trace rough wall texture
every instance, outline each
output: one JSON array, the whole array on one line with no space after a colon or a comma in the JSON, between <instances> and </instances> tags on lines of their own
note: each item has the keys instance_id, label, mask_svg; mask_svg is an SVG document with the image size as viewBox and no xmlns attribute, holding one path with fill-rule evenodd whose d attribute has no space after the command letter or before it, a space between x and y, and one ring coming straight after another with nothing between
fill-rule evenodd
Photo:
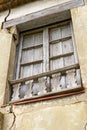
<instances>
[{"instance_id":1,"label":"rough wall texture","mask_svg":"<svg viewBox=\"0 0 87 130\"><path fill-rule=\"evenodd\" d=\"M7 107L1 108L0 107L0 111L4 114L4 117L3 130L86 130L87 118L87 94L86 90L87 86L87 66L86 68L87 60L87 50L86 52L87 44L87 0L85 1L86 5L78 8L74 9L71 10L71 14L73 23L74 31L78 53L80 64L82 76L82 80L85 88L85 93L79 95L67 97L65 98L52 100L29 104L16 106L14 105L8 105ZM8 72L10 76L9 78L11 78L13 73L11 68L13 68L14 64L13 60L9 60L16 55L15 54L15 47L14 43L13 34L12 33L14 29L13 30L12 28L11 33L6 31L7 30L0 30L0 104L3 104L6 86L7 76L8 78ZM8 70L10 61L11 61L10 66L11 64L10 71ZM32 9L36 9L33 4Z\"/></svg>"},{"instance_id":2,"label":"rough wall texture","mask_svg":"<svg viewBox=\"0 0 87 130\"><path fill-rule=\"evenodd\" d=\"M74 30L76 41L78 53L80 64L82 76L83 82L85 87L87 87L86 84L87 86L87 35L86 37L87 31L87 4L85 1L86 5L85 6L74 9L71 10L72 17Z\"/></svg>"},{"instance_id":3,"label":"rough wall texture","mask_svg":"<svg viewBox=\"0 0 87 130\"><path fill-rule=\"evenodd\" d=\"M0 111L0 130L2 130L3 120L3 115Z\"/></svg>"},{"instance_id":4,"label":"rough wall texture","mask_svg":"<svg viewBox=\"0 0 87 130\"><path fill-rule=\"evenodd\" d=\"M9 62L10 53L12 41L12 35L10 34L6 31L1 31L0 34L0 104L3 104L4 100L6 85L8 72Z\"/></svg>"}]
</instances>

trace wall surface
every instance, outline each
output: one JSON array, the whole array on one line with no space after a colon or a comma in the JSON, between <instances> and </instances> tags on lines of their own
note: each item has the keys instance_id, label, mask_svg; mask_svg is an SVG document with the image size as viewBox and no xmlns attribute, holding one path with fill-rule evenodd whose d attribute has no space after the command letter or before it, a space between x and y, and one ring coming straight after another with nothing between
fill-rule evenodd
<instances>
[{"instance_id":1,"label":"wall surface","mask_svg":"<svg viewBox=\"0 0 87 130\"><path fill-rule=\"evenodd\" d=\"M81 70L83 82L85 87L87 87L86 84L87 86L87 34L86 36L87 32L87 0L85 2L86 5L85 6L74 9L71 10L73 24L74 30L76 41L78 53L79 59Z\"/></svg>"},{"instance_id":2,"label":"wall surface","mask_svg":"<svg viewBox=\"0 0 87 130\"><path fill-rule=\"evenodd\" d=\"M4 114L0 113L0 130L2 130L3 124L3 115Z\"/></svg>"},{"instance_id":3,"label":"wall surface","mask_svg":"<svg viewBox=\"0 0 87 130\"><path fill-rule=\"evenodd\" d=\"M0 104L3 104L4 100L6 86L7 80L8 71L9 63L10 52L11 48L12 40L12 35L10 34L6 31L0 31Z\"/></svg>"},{"instance_id":4,"label":"wall surface","mask_svg":"<svg viewBox=\"0 0 87 130\"><path fill-rule=\"evenodd\" d=\"M71 15L73 24L76 43L78 54L81 70L83 84L85 89L85 93L68 97L61 98L53 100L45 101L23 105L7 105L6 107L0 108L0 110L4 115L4 117L3 130L86 130L87 118L87 89L86 91L87 85L87 50L86 52L87 44L87 0L85 0L85 5L71 10ZM0 104L3 104L4 100L5 93L6 87L6 82L8 77L11 78L13 73L11 68L14 68L14 62L12 58L13 57L15 57L15 46L13 37L13 33L15 33L14 29L9 30L11 31L5 30L0 30ZM33 2L29 5L27 4L18 8L12 9L10 16L7 18L10 19L15 18L21 16L24 11L24 14L31 13L40 10L44 8L49 8L47 7L53 6L59 3L66 1L66 0L55 0L47 1L49 0L45 0L41 1ZM1 15L0 20L1 22L4 21L4 18L7 12L8 11L5 12L0 14ZM10 68L9 70L9 66L10 64Z\"/></svg>"}]
</instances>

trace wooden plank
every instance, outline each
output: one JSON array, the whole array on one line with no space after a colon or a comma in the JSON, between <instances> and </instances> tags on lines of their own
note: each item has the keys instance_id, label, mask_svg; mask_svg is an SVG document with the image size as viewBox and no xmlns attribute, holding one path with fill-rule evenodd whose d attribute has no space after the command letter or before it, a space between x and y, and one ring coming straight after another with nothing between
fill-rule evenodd
<instances>
[{"instance_id":1,"label":"wooden plank","mask_svg":"<svg viewBox=\"0 0 87 130\"><path fill-rule=\"evenodd\" d=\"M50 61L50 70L53 70L58 69L64 67L63 64L63 58L62 57L60 58L55 59L51 60Z\"/></svg>"},{"instance_id":2,"label":"wooden plank","mask_svg":"<svg viewBox=\"0 0 87 130\"><path fill-rule=\"evenodd\" d=\"M72 38L72 36L70 35L68 35L64 37L59 39L50 41L50 44L54 44L68 40Z\"/></svg>"},{"instance_id":3,"label":"wooden plank","mask_svg":"<svg viewBox=\"0 0 87 130\"><path fill-rule=\"evenodd\" d=\"M22 48L23 40L23 36L21 34L21 36L20 40L21 38L20 43L18 53L18 58L17 65L16 74L16 78L17 80L20 76L20 66L21 60Z\"/></svg>"},{"instance_id":4,"label":"wooden plank","mask_svg":"<svg viewBox=\"0 0 87 130\"><path fill-rule=\"evenodd\" d=\"M71 35L70 22L67 22L66 24L61 27L62 34L62 38L63 38L67 35L71 36L69 35Z\"/></svg>"},{"instance_id":5,"label":"wooden plank","mask_svg":"<svg viewBox=\"0 0 87 130\"><path fill-rule=\"evenodd\" d=\"M33 64L33 75L36 75L42 73L42 63L36 63L38 64Z\"/></svg>"},{"instance_id":6,"label":"wooden plank","mask_svg":"<svg viewBox=\"0 0 87 130\"><path fill-rule=\"evenodd\" d=\"M32 72L33 70L33 75L35 75L41 73L42 73L42 69L43 55L43 48L41 47L39 48L35 48L33 52L33 68ZM38 46L40 42L41 43L43 44L43 32L36 32L38 33L34 33L34 46L38 44ZM35 61L35 62L34 63L34 61ZM37 85L36 84L36 86L37 86Z\"/></svg>"},{"instance_id":7,"label":"wooden plank","mask_svg":"<svg viewBox=\"0 0 87 130\"><path fill-rule=\"evenodd\" d=\"M38 60L37 61L39 60L43 60L43 48L41 47L42 48L38 48L34 49L33 57L34 55L33 60L34 61Z\"/></svg>"},{"instance_id":8,"label":"wooden plank","mask_svg":"<svg viewBox=\"0 0 87 130\"><path fill-rule=\"evenodd\" d=\"M34 79L41 78L47 76L52 76L50 75L62 72L75 68L79 68L79 64L75 64L70 66L69 66L58 69L47 72L46 72L36 75L24 78L16 80L9 80L9 83L12 84L16 84L27 81Z\"/></svg>"},{"instance_id":9,"label":"wooden plank","mask_svg":"<svg viewBox=\"0 0 87 130\"><path fill-rule=\"evenodd\" d=\"M22 78L30 76L32 76L33 65L32 67L31 63L28 67L28 65L24 66L21 66L22 62L23 64L26 63L34 61L33 60L33 49L29 50L24 50L24 52L21 48L22 53L21 58L21 62L20 67L21 65L20 70L20 77ZM22 36L23 38L23 44L22 48L25 47L33 45L34 41L33 43L34 39L34 36L32 35L27 35L26 39L23 34Z\"/></svg>"},{"instance_id":10,"label":"wooden plank","mask_svg":"<svg viewBox=\"0 0 87 130\"><path fill-rule=\"evenodd\" d=\"M73 51L73 44L71 39L67 40L62 42L62 46L63 54L66 54ZM64 66L70 65L75 63L74 60L74 52L73 55L68 55L62 59L64 59ZM70 23L67 24L63 26L62 26L61 30L62 28L62 37L65 37L66 35L70 35L71 33Z\"/></svg>"},{"instance_id":11,"label":"wooden plank","mask_svg":"<svg viewBox=\"0 0 87 130\"><path fill-rule=\"evenodd\" d=\"M43 44L37 44L39 45L29 46L31 47L25 47L21 49L23 50L27 50L32 49L39 48L43 46Z\"/></svg>"},{"instance_id":12,"label":"wooden plank","mask_svg":"<svg viewBox=\"0 0 87 130\"><path fill-rule=\"evenodd\" d=\"M34 33L34 45L40 45L38 44L43 43L43 31L39 32Z\"/></svg>"},{"instance_id":13,"label":"wooden plank","mask_svg":"<svg viewBox=\"0 0 87 130\"><path fill-rule=\"evenodd\" d=\"M43 72L48 72L50 69L49 56L50 51L49 48L49 31L47 26L45 29L44 27L43 36ZM47 92L51 90L50 81L50 77L47 77L46 84L46 88Z\"/></svg>"},{"instance_id":14,"label":"wooden plank","mask_svg":"<svg viewBox=\"0 0 87 130\"><path fill-rule=\"evenodd\" d=\"M69 19L62 21L52 25L48 25L49 29L58 28L60 28L65 25L69 23L70 23L71 20ZM58 15L58 14L57 13L57 15Z\"/></svg>"},{"instance_id":15,"label":"wooden plank","mask_svg":"<svg viewBox=\"0 0 87 130\"><path fill-rule=\"evenodd\" d=\"M74 54L74 52L70 52L68 53L62 54L50 57L50 60L59 59L57 58L66 57Z\"/></svg>"},{"instance_id":16,"label":"wooden plank","mask_svg":"<svg viewBox=\"0 0 87 130\"><path fill-rule=\"evenodd\" d=\"M62 47L61 40L59 43L55 44L50 44L50 69L53 70L63 67L63 58L61 58L62 52ZM50 29L50 40L53 41L54 40L55 41L57 39L61 39L61 27L59 26L57 26Z\"/></svg>"},{"instance_id":17,"label":"wooden plank","mask_svg":"<svg viewBox=\"0 0 87 130\"><path fill-rule=\"evenodd\" d=\"M72 65L75 64L74 55L69 55L71 56L64 57L64 66Z\"/></svg>"},{"instance_id":18,"label":"wooden plank","mask_svg":"<svg viewBox=\"0 0 87 130\"><path fill-rule=\"evenodd\" d=\"M24 77L22 78L26 77L31 76L34 74L34 75L40 73L42 73L42 62L41 64L40 62L44 61L42 60L43 56L43 51L41 46L43 45L40 45L39 47L39 43L43 43L43 38L42 34L44 33L40 32L34 32L31 34L23 34L23 47L25 48L29 48L27 49L23 49L22 47L22 53L21 60L22 58L21 63L21 68L20 72L21 78ZM35 47L36 45L36 49ZM38 64L39 62L40 64Z\"/></svg>"},{"instance_id":19,"label":"wooden plank","mask_svg":"<svg viewBox=\"0 0 87 130\"><path fill-rule=\"evenodd\" d=\"M28 77L33 75L33 70L32 72L33 68L33 65L32 64L27 66L22 66L21 69L20 74L20 78L23 78Z\"/></svg>"},{"instance_id":20,"label":"wooden plank","mask_svg":"<svg viewBox=\"0 0 87 130\"><path fill-rule=\"evenodd\" d=\"M63 54L71 52L74 52L73 46L73 42L72 39L70 39L62 42L62 46Z\"/></svg>"},{"instance_id":21,"label":"wooden plank","mask_svg":"<svg viewBox=\"0 0 87 130\"><path fill-rule=\"evenodd\" d=\"M43 72L45 72L49 71L49 39L48 28L44 28L43 35Z\"/></svg>"},{"instance_id":22,"label":"wooden plank","mask_svg":"<svg viewBox=\"0 0 87 130\"><path fill-rule=\"evenodd\" d=\"M38 60L34 61L25 63L21 63L21 66L26 66L34 64L40 63L44 60Z\"/></svg>"},{"instance_id":23,"label":"wooden plank","mask_svg":"<svg viewBox=\"0 0 87 130\"><path fill-rule=\"evenodd\" d=\"M23 34L23 48L33 46L34 44L34 34L30 34L26 35Z\"/></svg>"},{"instance_id":24,"label":"wooden plank","mask_svg":"<svg viewBox=\"0 0 87 130\"><path fill-rule=\"evenodd\" d=\"M23 65L31 63L29 64L34 64L32 63L38 61L36 62L41 62L39 61L43 59L43 52L42 48L37 48L35 49L31 49L22 51L22 55L21 59L22 59L21 65L23 66Z\"/></svg>"},{"instance_id":25,"label":"wooden plank","mask_svg":"<svg viewBox=\"0 0 87 130\"><path fill-rule=\"evenodd\" d=\"M55 27L50 29L50 41L55 41L53 40L61 39L61 30L60 25L59 27Z\"/></svg>"},{"instance_id":26,"label":"wooden plank","mask_svg":"<svg viewBox=\"0 0 87 130\"><path fill-rule=\"evenodd\" d=\"M52 15L50 14L58 13L63 11L68 10L72 8L77 7L84 4L84 1L82 0L71 0L67 2L65 2L63 3L49 8L45 9L42 10L37 12L26 15L19 18L14 19L7 21L3 23L3 28L7 28L12 26L22 24L27 22L33 20L44 17L45 16Z\"/></svg>"},{"instance_id":27,"label":"wooden plank","mask_svg":"<svg viewBox=\"0 0 87 130\"><path fill-rule=\"evenodd\" d=\"M30 62L34 59L32 59L33 50L24 50L26 51L22 51L21 60L21 64L24 63ZM30 56L31 56L31 57L30 58Z\"/></svg>"},{"instance_id":28,"label":"wooden plank","mask_svg":"<svg viewBox=\"0 0 87 130\"><path fill-rule=\"evenodd\" d=\"M50 57L62 54L61 41L59 40L59 43L53 44L51 44L50 45ZM54 28L50 30L50 39L52 42L53 43L53 40L55 43L56 39L62 39L61 38L61 29L59 28Z\"/></svg>"}]
</instances>

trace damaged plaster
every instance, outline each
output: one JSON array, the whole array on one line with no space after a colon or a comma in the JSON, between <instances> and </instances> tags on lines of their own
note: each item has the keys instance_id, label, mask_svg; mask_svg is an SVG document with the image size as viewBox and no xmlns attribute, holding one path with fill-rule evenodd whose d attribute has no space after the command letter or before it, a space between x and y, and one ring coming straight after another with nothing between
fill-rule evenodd
<instances>
[{"instance_id":1,"label":"damaged plaster","mask_svg":"<svg viewBox=\"0 0 87 130\"><path fill-rule=\"evenodd\" d=\"M4 125L3 130L25 130L23 129L30 130L28 129L35 130L53 130L53 128L56 130L64 130L65 125L66 127L66 129L69 130L85 130L85 126L87 122L87 102L86 100L82 101L79 101L77 95L76 97L74 96L72 97L71 95L70 100L66 100L69 98L68 97L66 98L53 100L40 102L36 103L20 105L15 105L7 106L7 112L4 116ZM61 123L62 120L62 125L58 125ZM8 110L9 107L9 112ZM80 96L82 96L81 94ZM70 102L71 100L71 104ZM4 111L6 112L6 110ZM66 101L66 104L65 102Z\"/></svg>"}]
</instances>

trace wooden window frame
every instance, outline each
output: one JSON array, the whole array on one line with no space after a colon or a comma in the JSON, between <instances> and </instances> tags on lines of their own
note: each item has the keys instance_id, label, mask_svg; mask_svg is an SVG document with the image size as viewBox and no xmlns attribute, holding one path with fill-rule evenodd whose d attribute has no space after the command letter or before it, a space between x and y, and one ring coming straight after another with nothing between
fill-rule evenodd
<instances>
[{"instance_id":1,"label":"wooden window frame","mask_svg":"<svg viewBox=\"0 0 87 130\"><path fill-rule=\"evenodd\" d=\"M73 41L73 49L74 49L73 52L70 52L71 54L74 53L75 61L76 64L78 64L79 61L78 60L77 50L76 51L75 38L74 38L73 27L72 27L72 22L71 19L70 20L62 21L60 23L57 23L55 24L54 22L52 25L49 25L46 27L45 26L39 29L38 28L33 30L28 31L21 33L21 35L20 35L20 45L19 45L19 52L18 52L18 63L17 63L18 65L17 65L17 70L16 70L17 72L15 72L16 74L15 78L16 80L19 79L19 69L21 68L19 67L20 65L19 65L20 64L20 59L21 59L21 52L22 50L26 50L29 49L28 47L27 48L22 48L22 41L23 41L23 36L27 34L32 34L38 32L38 31L43 31L43 35L44 35L44 43L41 45L40 46L43 46L43 49L46 49L46 50L43 50L45 52L48 51L48 54L46 54L46 58L44 60L46 59L48 65L47 66L49 66L49 60L52 59L51 57L50 58L48 54L51 53L49 52L49 47L51 46L49 44L53 43L53 42L55 42L55 41L48 41L48 38L49 36L48 36L48 31L50 28L56 27L56 26L62 26L64 24L70 23L71 30L72 33L70 36L72 38L72 41ZM45 68L46 65L45 65L46 63L44 65L44 68L43 69L44 71L43 72L48 72L50 70L48 69L49 67L47 67ZM67 56L67 55L71 55L69 53L66 53L66 54L62 54L58 56L60 58L60 57ZM29 64L33 64L33 62L30 62L30 63L21 63L21 66L24 66ZM66 39L66 37L64 39L62 38L62 40L65 40ZM34 48L31 46L30 49ZM45 37L47 37L47 39L45 39ZM41 60L38 61L39 63ZM34 62L37 62L37 61L34 61ZM45 70L44 69L45 68ZM47 68L47 70L46 69ZM48 37L47 36L48 36ZM35 47L35 46L34 46ZM43 60L43 59L42 59Z\"/></svg>"},{"instance_id":2,"label":"wooden window frame","mask_svg":"<svg viewBox=\"0 0 87 130\"><path fill-rule=\"evenodd\" d=\"M29 102L44 100L51 99L64 96L75 94L75 93L78 94L81 92L82 94L83 90L83 87L81 86L79 86L75 88L64 89L60 91L54 92L50 92L49 94L49 92L46 94L35 96L29 97L25 99L25 98L20 99L16 101L12 101L9 103L15 103L25 101ZM53 70L51 71L47 70L47 72L45 71L42 73L28 77L24 78L18 79L18 75L20 74L17 74L17 79L15 80L10 80L10 84L15 86L17 84L24 83L24 82L32 80L32 79L35 80L42 77L48 76L48 77L53 74L59 73L63 72L61 73L64 73L69 70L74 69L78 69L79 67L77 56L77 52L75 51L76 48L74 42L74 37L73 35L75 34L72 34L73 44L74 49L74 53L76 52L76 57L75 56L76 60L76 61L74 65L72 65L60 68L60 69ZM19 55L21 54L21 46L20 48ZM49 27L51 26L52 28L52 25L49 25ZM32 30L32 33L36 31L34 30L33 32ZM37 32L39 30L37 29L36 29ZM26 32L27 35L29 32ZM45 31L44 36L46 33ZM20 58L19 61L17 62L20 62ZM40 30L41 30L43 29L38 29ZM20 69L19 67L18 70ZM53 26L55 26L54 24ZM58 24L59 26L59 23ZM61 23L60 24L61 26ZM48 50L48 47L47 48Z\"/></svg>"},{"instance_id":3,"label":"wooden window frame","mask_svg":"<svg viewBox=\"0 0 87 130\"><path fill-rule=\"evenodd\" d=\"M10 20L7 21L3 23L3 28L8 28L16 25L18 29L19 32L25 31L30 29L30 30L45 26L47 26L54 23L62 21L69 19L70 19L70 9L76 7L81 6L79 5L84 5L84 0L71 0L69 1L59 5L53 6L55 7L51 7L47 9L45 9L31 14L25 15L27 16L22 16L22 17ZM62 92L53 93L36 97L33 97L30 99L31 98L19 100L17 101L12 101L9 103L17 103L15 104L22 102L24 103L25 101L26 100L26 102L34 102L44 100L51 99L59 97L61 97L69 95L78 94L84 92L83 87L79 87L79 88L66 90L62 90L64 91ZM31 80L33 78L35 79L37 77L35 76L36 77L30 77L22 79L16 80L10 80L9 82L11 86L15 84L29 80ZM56 73L62 71L71 69L76 68L78 68L78 64L75 64L75 66L67 67L69 68L64 68L59 70L59 68L56 72ZM50 74L55 73L55 71L51 71L46 73L40 74L39 73L38 77L49 76ZM49 18L49 22L48 20ZM38 24L35 24L36 23Z\"/></svg>"}]
</instances>

